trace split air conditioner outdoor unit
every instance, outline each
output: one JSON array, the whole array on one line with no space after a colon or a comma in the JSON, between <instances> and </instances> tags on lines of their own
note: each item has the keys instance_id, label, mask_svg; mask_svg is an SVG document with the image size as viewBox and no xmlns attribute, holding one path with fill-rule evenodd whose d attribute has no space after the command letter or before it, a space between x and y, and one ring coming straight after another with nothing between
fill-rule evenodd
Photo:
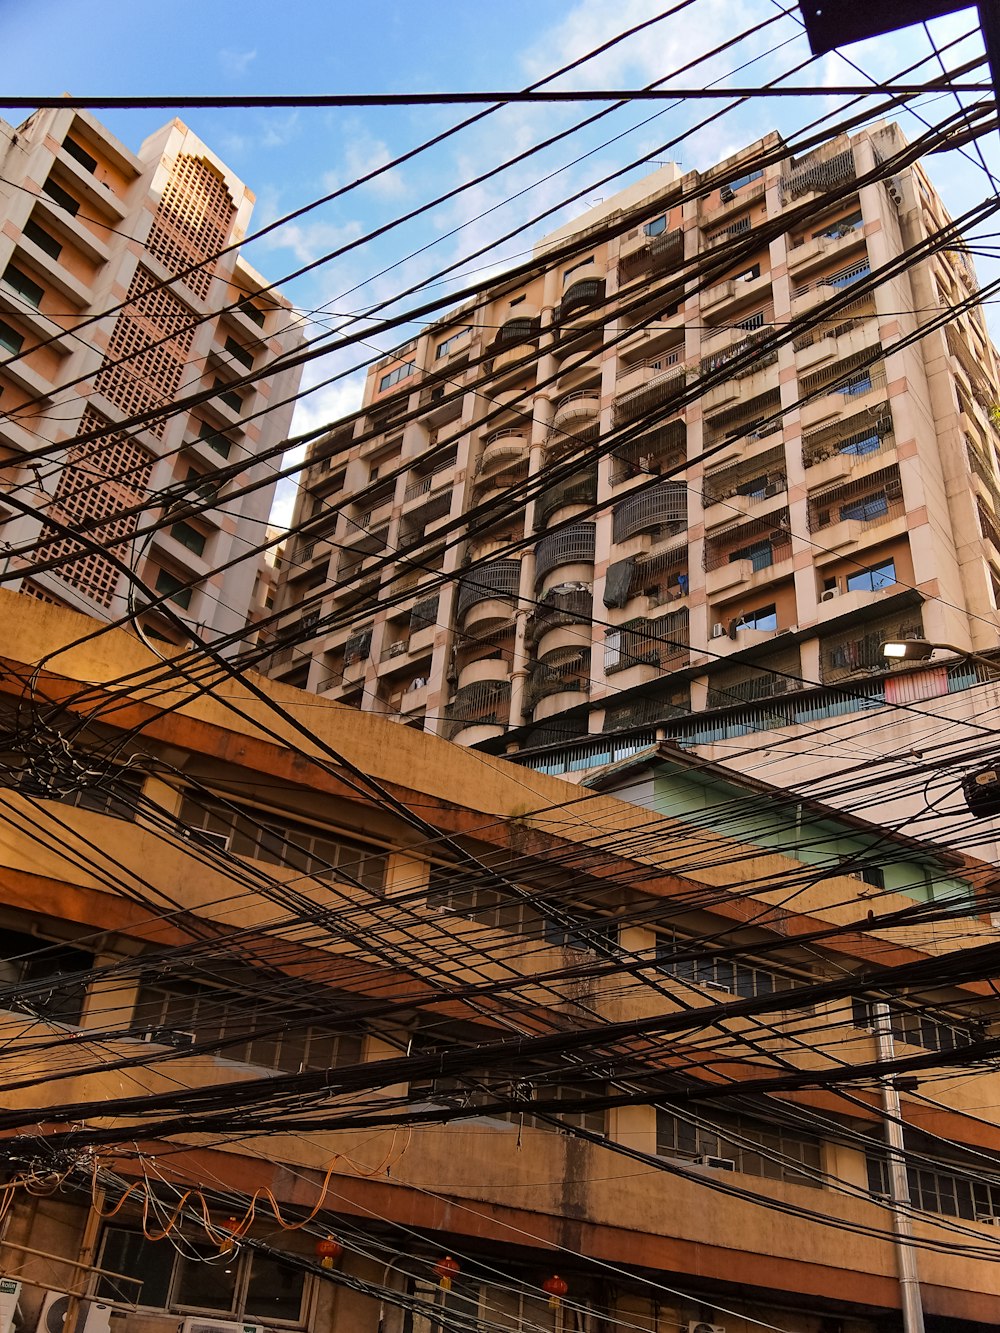
<instances>
[{"instance_id":1,"label":"split air conditioner outdoor unit","mask_svg":"<svg viewBox=\"0 0 1000 1333\"><path fill-rule=\"evenodd\" d=\"M903 205L903 194L900 180L897 178L892 178L886 182L886 188L890 199L899 207Z\"/></svg>"},{"instance_id":2,"label":"split air conditioner outdoor unit","mask_svg":"<svg viewBox=\"0 0 1000 1333\"><path fill-rule=\"evenodd\" d=\"M732 201L735 197L733 189L729 185L725 185L720 188L720 201L724 203Z\"/></svg>"},{"instance_id":3,"label":"split air conditioner outdoor unit","mask_svg":"<svg viewBox=\"0 0 1000 1333\"><path fill-rule=\"evenodd\" d=\"M714 639L727 636L726 626L722 622L717 622L712 625L711 636Z\"/></svg>"},{"instance_id":4,"label":"split air conditioner outdoor unit","mask_svg":"<svg viewBox=\"0 0 1000 1333\"><path fill-rule=\"evenodd\" d=\"M839 595L839 588L830 588L822 591L820 599L821 602L829 602Z\"/></svg>"},{"instance_id":5,"label":"split air conditioner outdoor unit","mask_svg":"<svg viewBox=\"0 0 1000 1333\"><path fill-rule=\"evenodd\" d=\"M12 1333L21 1289L21 1283L14 1279L3 1276L0 1280L0 1333Z\"/></svg>"},{"instance_id":6,"label":"split air conditioner outdoor unit","mask_svg":"<svg viewBox=\"0 0 1000 1333\"><path fill-rule=\"evenodd\" d=\"M35 1333L61 1333L70 1300L69 1295L54 1291L48 1291L44 1298ZM82 1333L110 1333L111 1307L100 1302L84 1299L81 1303L81 1317L78 1321L78 1327Z\"/></svg>"},{"instance_id":7,"label":"split air conditioner outdoor unit","mask_svg":"<svg viewBox=\"0 0 1000 1333\"><path fill-rule=\"evenodd\" d=\"M732 1171L736 1170L736 1160L707 1154L694 1159L695 1164L708 1167L719 1170ZM697 1327L714 1327L712 1326L700 1325Z\"/></svg>"},{"instance_id":8,"label":"split air conditioner outdoor unit","mask_svg":"<svg viewBox=\"0 0 1000 1333\"><path fill-rule=\"evenodd\" d=\"M710 1323L693 1321L688 1324L688 1333L725 1333L724 1326L715 1325Z\"/></svg>"}]
</instances>

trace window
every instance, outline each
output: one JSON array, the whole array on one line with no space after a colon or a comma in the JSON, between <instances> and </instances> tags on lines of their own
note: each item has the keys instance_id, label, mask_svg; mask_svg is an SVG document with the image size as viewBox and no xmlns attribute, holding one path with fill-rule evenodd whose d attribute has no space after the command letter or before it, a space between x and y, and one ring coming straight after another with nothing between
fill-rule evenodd
<instances>
[{"instance_id":1,"label":"window","mask_svg":"<svg viewBox=\"0 0 1000 1333\"><path fill-rule=\"evenodd\" d=\"M13 264L8 264L2 278L4 285L19 296L27 303L37 309L44 295L44 289Z\"/></svg>"},{"instance_id":2,"label":"window","mask_svg":"<svg viewBox=\"0 0 1000 1333\"><path fill-rule=\"evenodd\" d=\"M381 392L413 374L416 369L415 363L407 362L382 376L379 382L379 391Z\"/></svg>"},{"instance_id":3,"label":"window","mask_svg":"<svg viewBox=\"0 0 1000 1333\"><path fill-rule=\"evenodd\" d=\"M728 189L733 192L763 177L763 169L757 169L749 172L728 183Z\"/></svg>"},{"instance_id":4,"label":"window","mask_svg":"<svg viewBox=\"0 0 1000 1333\"><path fill-rule=\"evenodd\" d=\"M657 968L680 980L699 986L726 992L746 998L793 990L805 982L765 967L739 960L717 958L711 955L692 957L689 942L679 939L657 941L655 960ZM690 956L681 959L674 958L680 951ZM803 1004L795 1006L803 1011L813 1006Z\"/></svg>"},{"instance_id":5,"label":"window","mask_svg":"<svg viewBox=\"0 0 1000 1333\"><path fill-rule=\"evenodd\" d=\"M340 1033L327 1024L309 1023L309 1013L279 1012L273 999L258 999L242 991L171 978L141 983L131 1024L131 1033L146 1036L161 1044L182 1047L197 1042L226 1041L217 1054L223 1059L293 1073L359 1063L363 1038L358 1032ZM287 1018L288 1025L280 1032L268 1031Z\"/></svg>"},{"instance_id":6,"label":"window","mask_svg":"<svg viewBox=\"0 0 1000 1333\"><path fill-rule=\"evenodd\" d=\"M657 1154L691 1160L707 1156L733 1161L735 1171L774 1180L782 1180L817 1187L822 1183L810 1173L819 1173L821 1168L820 1141L813 1136L776 1121L765 1122L742 1116L714 1116L710 1122L699 1115L696 1120L679 1111L657 1108L656 1118Z\"/></svg>"},{"instance_id":7,"label":"window","mask_svg":"<svg viewBox=\"0 0 1000 1333\"><path fill-rule=\"evenodd\" d=\"M269 1254L244 1249L232 1254L226 1264L220 1264L218 1247L188 1242L184 1247L189 1253L182 1255L169 1239L150 1241L140 1231L112 1225L104 1230L99 1267L108 1271L98 1276L95 1297L160 1309L184 1307L238 1315L246 1322L297 1323L301 1321L305 1272ZM135 1281L116 1277L110 1274L135 1275Z\"/></svg>"},{"instance_id":8,"label":"window","mask_svg":"<svg viewBox=\"0 0 1000 1333\"><path fill-rule=\"evenodd\" d=\"M170 533L177 541L198 555L203 555L206 543L206 536L185 521L181 520L171 526Z\"/></svg>"},{"instance_id":9,"label":"window","mask_svg":"<svg viewBox=\"0 0 1000 1333\"><path fill-rule=\"evenodd\" d=\"M871 370L862 370L851 376L844 382L834 387L832 391L847 396L855 396L870 391L872 387Z\"/></svg>"},{"instance_id":10,"label":"window","mask_svg":"<svg viewBox=\"0 0 1000 1333\"><path fill-rule=\"evenodd\" d=\"M0 934L0 993L6 996L0 1000L0 1007L38 1016L44 1020L75 1025L80 1021L87 985L76 978L93 967L93 954L66 944L47 942L37 936L4 929ZM11 988L17 988L23 993L14 995L4 994Z\"/></svg>"},{"instance_id":11,"label":"window","mask_svg":"<svg viewBox=\"0 0 1000 1333\"><path fill-rule=\"evenodd\" d=\"M667 223L667 216L665 214L644 225L643 230L647 237L655 237L660 235L665 231Z\"/></svg>"},{"instance_id":12,"label":"window","mask_svg":"<svg viewBox=\"0 0 1000 1333\"><path fill-rule=\"evenodd\" d=\"M888 499L886 493L882 491L850 502L840 507L840 520L850 520L871 521L888 515Z\"/></svg>"},{"instance_id":13,"label":"window","mask_svg":"<svg viewBox=\"0 0 1000 1333\"><path fill-rule=\"evenodd\" d=\"M471 332L471 328L464 328L451 335L437 346L435 355L436 359L449 355L453 348L469 336Z\"/></svg>"},{"instance_id":14,"label":"window","mask_svg":"<svg viewBox=\"0 0 1000 1333\"><path fill-rule=\"evenodd\" d=\"M826 284L838 288L844 288L870 275L870 263L866 260L841 271L827 276L824 280Z\"/></svg>"},{"instance_id":15,"label":"window","mask_svg":"<svg viewBox=\"0 0 1000 1333\"><path fill-rule=\"evenodd\" d=\"M227 337L224 344L224 351L231 357L247 368L252 368L254 361L254 354L232 337Z\"/></svg>"},{"instance_id":16,"label":"window","mask_svg":"<svg viewBox=\"0 0 1000 1333\"><path fill-rule=\"evenodd\" d=\"M155 584L155 591L173 601L183 608L187 608L190 603L193 590L182 580L161 568Z\"/></svg>"},{"instance_id":17,"label":"window","mask_svg":"<svg viewBox=\"0 0 1000 1333\"><path fill-rule=\"evenodd\" d=\"M259 327L263 327L265 323L265 314L255 306L249 298L245 298L238 303L237 308L248 318Z\"/></svg>"},{"instance_id":18,"label":"window","mask_svg":"<svg viewBox=\"0 0 1000 1333\"><path fill-rule=\"evenodd\" d=\"M199 833L204 841L239 855L291 867L320 878L336 878L336 871L377 891L384 889L387 853L368 844L289 819L275 812L235 806L231 808L215 802L184 797L178 821L184 831Z\"/></svg>"},{"instance_id":19,"label":"window","mask_svg":"<svg viewBox=\"0 0 1000 1333\"><path fill-rule=\"evenodd\" d=\"M753 571L758 571L773 565L773 549L770 543L765 541L739 548L730 552L728 558L729 564L744 559L749 560Z\"/></svg>"},{"instance_id":20,"label":"window","mask_svg":"<svg viewBox=\"0 0 1000 1333\"><path fill-rule=\"evenodd\" d=\"M596 915L585 915L576 908L560 914L569 919L564 923L546 917L543 924L543 936L546 942L552 946L587 952L602 952L616 947L618 938L617 927L613 920Z\"/></svg>"},{"instance_id":21,"label":"window","mask_svg":"<svg viewBox=\"0 0 1000 1333\"><path fill-rule=\"evenodd\" d=\"M752 332L763 328L765 323L765 310L760 310L745 318L737 322L734 327L748 332Z\"/></svg>"},{"instance_id":22,"label":"window","mask_svg":"<svg viewBox=\"0 0 1000 1333\"><path fill-rule=\"evenodd\" d=\"M63 147L67 154L81 165L90 173L95 173L97 166L97 160L79 143L68 135L63 142Z\"/></svg>"},{"instance_id":23,"label":"window","mask_svg":"<svg viewBox=\"0 0 1000 1333\"><path fill-rule=\"evenodd\" d=\"M52 258L58 259L63 246L47 231L31 218L24 226L24 237L31 241Z\"/></svg>"},{"instance_id":24,"label":"window","mask_svg":"<svg viewBox=\"0 0 1000 1333\"><path fill-rule=\"evenodd\" d=\"M861 434L838 446L836 451L841 454L860 457L878 451L881 444L881 436L876 428L869 433Z\"/></svg>"},{"instance_id":25,"label":"window","mask_svg":"<svg viewBox=\"0 0 1000 1333\"><path fill-rule=\"evenodd\" d=\"M736 621L736 630L777 631L777 621L776 608L773 603L742 614Z\"/></svg>"},{"instance_id":26,"label":"window","mask_svg":"<svg viewBox=\"0 0 1000 1333\"><path fill-rule=\"evenodd\" d=\"M227 388L226 382L220 378L216 377L213 382L212 389L218 393L219 401L236 413L242 412L244 405L243 394L235 388Z\"/></svg>"},{"instance_id":27,"label":"window","mask_svg":"<svg viewBox=\"0 0 1000 1333\"><path fill-rule=\"evenodd\" d=\"M75 217L79 211L81 205L71 194L50 178L42 184L42 191L65 211Z\"/></svg>"},{"instance_id":28,"label":"window","mask_svg":"<svg viewBox=\"0 0 1000 1333\"><path fill-rule=\"evenodd\" d=\"M0 349L16 355L20 352L24 342L24 337L4 321L0 319Z\"/></svg>"},{"instance_id":29,"label":"window","mask_svg":"<svg viewBox=\"0 0 1000 1333\"><path fill-rule=\"evenodd\" d=\"M225 459L229 458L233 446L231 441L221 432L206 422L200 422L199 427L199 439L205 442L215 452Z\"/></svg>"},{"instance_id":30,"label":"window","mask_svg":"<svg viewBox=\"0 0 1000 1333\"><path fill-rule=\"evenodd\" d=\"M733 281L751 282L757 279L761 276L761 265L757 263L736 275ZM762 312L760 322L763 323ZM745 325L739 325L739 327L745 327Z\"/></svg>"},{"instance_id":31,"label":"window","mask_svg":"<svg viewBox=\"0 0 1000 1333\"><path fill-rule=\"evenodd\" d=\"M857 211L852 214L822 228L812 233L813 238L827 238L836 239L844 236L860 228L863 222L861 211Z\"/></svg>"},{"instance_id":32,"label":"window","mask_svg":"<svg viewBox=\"0 0 1000 1333\"><path fill-rule=\"evenodd\" d=\"M945 1162L938 1166L907 1166L907 1178L911 1202L916 1209L971 1220L1000 1218L1000 1177L984 1174L981 1162L969 1168L968 1174L958 1174L959 1167L949 1171ZM884 1152L875 1150L867 1155L869 1188L873 1194L884 1196L890 1195L888 1162Z\"/></svg>"},{"instance_id":33,"label":"window","mask_svg":"<svg viewBox=\"0 0 1000 1333\"><path fill-rule=\"evenodd\" d=\"M846 584L848 590L878 591L897 583L894 561L889 559L881 563L847 575Z\"/></svg>"},{"instance_id":34,"label":"window","mask_svg":"<svg viewBox=\"0 0 1000 1333\"><path fill-rule=\"evenodd\" d=\"M922 1006L913 1010L894 1008L890 1011L890 1025L893 1036L900 1041L929 1050L943 1052L955 1050L982 1039L985 1034L984 1028L947 1014L935 1013ZM862 999L854 998L852 1002L852 1021L858 1029L873 1030L874 1022L871 1005Z\"/></svg>"}]
</instances>

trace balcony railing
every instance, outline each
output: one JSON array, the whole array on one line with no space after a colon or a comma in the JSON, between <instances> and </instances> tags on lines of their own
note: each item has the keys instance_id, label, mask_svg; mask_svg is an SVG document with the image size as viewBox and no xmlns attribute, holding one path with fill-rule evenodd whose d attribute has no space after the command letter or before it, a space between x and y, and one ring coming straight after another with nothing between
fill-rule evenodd
<instances>
[{"instance_id":1,"label":"balcony railing","mask_svg":"<svg viewBox=\"0 0 1000 1333\"><path fill-rule=\"evenodd\" d=\"M520 560L502 560L480 566L475 572L465 575L460 581L456 614L460 618L473 606L483 601L496 599L509 600L517 596L520 576Z\"/></svg>"},{"instance_id":2,"label":"balcony railing","mask_svg":"<svg viewBox=\"0 0 1000 1333\"><path fill-rule=\"evenodd\" d=\"M773 316L773 311L766 311L761 321L761 325L749 332L748 336L732 344L727 348L702 359L699 367L701 375L707 375L722 368L731 362L751 352L762 342L774 332L766 318L767 314ZM776 362L778 357L776 348L765 351L757 352L750 360L735 373L738 378L742 378Z\"/></svg>"},{"instance_id":3,"label":"balcony railing","mask_svg":"<svg viewBox=\"0 0 1000 1333\"><path fill-rule=\"evenodd\" d=\"M559 509L569 505L593 505L597 500L597 469L594 467L547 489L538 495L535 502L534 523L536 531L544 527L550 515Z\"/></svg>"},{"instance_id":4,"label":"balcony railing","mask_svg":"<svg viewBox=\"0 0 1000 1333\"><path fill-rule=\"evenodd\" d=\"M749 499L764 499L785 489L786 482L784 449L780 447L768 450L734 466L706 474L703 484L703 501L706 506L739 496Z\"/></svg>"},{"instance_id":5,"label":"balcony railing","mask_svg":"<svg viewBox=\"0 0 1000 1333\"><path fill-rule=\"evenodd\" d=\"M625 541L637 534L664 525L687 525L687 486L681 482L668 481L651 488L634 492L616 505L613 511L613 539L616 543Z\"/></svg>"},{"instance_id":6,"label":"balcony railing","mask_svg":"<svg viewBox=\"0 0 1000 1333\"><path fill-rule=\"evenodd\" d=\"M827 191L839 184L855 178L856 172L852 150L849 148L836 155L820 161L812 154L781 179L782 194L786 199L793 200L806 193L816 190Z\"/></svg>"},{"instance_id":7,"label":"balcony railing","mask_svg":"<svg viewBox=\"0 0 1000 1333\"><path fill-rule=\"evenodd\" d=\"M590 624L592 617L593 596L591 588L573 587L562 590L550 590L535 608L531 623L532 636L536 641L551 629L570 624Z\"/></svg>"},{"instance_id":8,"label":"balcony railing","mask_svg":"<svg viewBox=\"0 0 1000 1333\"><path fill-rule=\"evenodd\" d=\"M808 525L810 532L817 532L840 522L858 522L862 531L899 516L905 512L901 483L898 469L892 466L810 497L808 509Z\"/></svg>"},{"instance_id":9,"label":"balcony railing","mask_svg":"<svg viewBox=\"0 0 1000 1333\"><path fill-rule=\"evenodd\" d=\"M686 457L686 427L683 421L675 420L643 435L638 439L614 448L611 481L614 486L641 473L651 474L669 471L684 464Z\"/></svg>"},{"instance_id":10,"label":"balcony railing","mask_svg":"<svg viewBox=\"0 0 1000 1333\"><path fill-rule=\"evenodd\" d=\"M533 709L541 699L549 695L566 691L589 693L590 683L590 649L585 649L566 657L565 650L561 650L561 660L539 660L533 665L525 688L525 707Z\"/></svg>"},{"instance_id":11,"label":"balcony railing","mask_svg":"<svg viewBox=\"0 0 1000 1333\"><path fill-rule=\"evenodd\" d=\"M557 323L562 323L580 313L597 305L603 300L605 292L605 283L603 278L589 278L580 280L572 284L565 293L557 310L555 318Z\"/></svg>"},{"instance_id":12,"label":"balcony railing","mask_svg":"<svg viewBox=\"0 0 1000 1333\"><path fill-rule=\"evenodd\" d=\"M451 739L460 731L469 726L480 725L504 726L509 722L511 686L509 681L483 681L472 683L459 689L450 703L445 706L443 734L446 739Z\"/></svg>"},{"instance_id":13,"label":"balcony railing","mask_svg":"<svg viewBox=\"0 0 1000 1333\"><path fill-rule=\"evenodd\" d=\"M783 509L773 514L738 524L706 540L704 551L704 569L709 572L739 561L746 563L750 574L769 567L791 552L791 539L788 530L788 510Z\"/></svg>"},{"instance_id":14,"label":"balcony railing","mask_svg":"<svg viewBox=\"0 0 1000 1333\"><path fill-rule=\"evenodd\" d=\"M689 631L688 612L686 608L654 619L643 618L630 621L616 629L608 631L605 640L605 673L609 675L640 665L652 665L662 670L671 667L675 669L685 661L689 653Z\"/></svg>"},{"instance_id":15,"label":"balcony railing","mask_svg":"<svg viewBox=\"0 0 1000 1333\"><path fill-rule=\"evenodd\" d=\"M435 623L437 618L439 603L439 594L415 602L410 611L409 630L411 635L419 630Z\"/></svg>"},{"instance_id":16,"label":"balcony railing","mask_svg":"<svg viewBox=\"0 0 1000 1333\"><path fill-rule=\"evenodd\" d=\"M367 658L370 652L373 629L369 628L349 637L344 644L344 665L346 666L354 662Z\"/></svg>"},{"instance_id":17,"label":"balcony railing","mask_svg":"<svg viewBox=\"0 0 1000 1333\"><path fill-rule=\"evenodd\" d=\"M830 683L851 676L856 672L887 671L889 665L880 648L884 642L923 637L923 630L919 608L913 608L899 616L868 623L862 632L856 627L849 631L820 641L821 664L821 678L824 683Z\"/></svg>"},{"instance_id":18,"label":"balcony railing","mask_svg":"<svg viewBox=\"0 0 1000 1333\"><path fill-rule=\"evenodd\" d=\"M537 583L554 569L562 565L582 563L593 563L595 551L595 529L593 523L582 523L569 527L540 540L536 548L535 577Z\"/></svg>"},{"instance_id":19,"label":"balcony railing","mask_svg":"<svg viewBox=\"0 0 1000 1333\"><path fill-rule=\"evenodd\" d=\"M644 273L661 273L682 263L684 254L684 240L682 231L675 229L650 238L643 247L622 258L619 263L619 284L624 285Z\"/></svg>"},{"instance_id":20,"label":"balcony railing","mask_svg":"<svg viewBox=\"0 0 1000 1333\"><path fill-rule=\"evenodd\" d=\"M667 404L672 398L681 394L686 382L685 371L671 369L640 387L618 397L615 401L613 409L613 424L615 428L640 419Z\"/></svg>"}]
</instances>

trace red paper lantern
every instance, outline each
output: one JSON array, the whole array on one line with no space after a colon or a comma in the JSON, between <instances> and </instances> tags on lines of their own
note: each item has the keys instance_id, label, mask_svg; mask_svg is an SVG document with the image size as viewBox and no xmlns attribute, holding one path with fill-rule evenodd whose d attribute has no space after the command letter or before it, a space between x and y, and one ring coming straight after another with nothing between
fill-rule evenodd
<instances>
[{"instance_id":1,"label":"red paper lantern","mask_svg":"<svg viewBox=\"0 0 1000 1333\"><path fill-rule=\"evenodd\" d=\"M447 1291L451 1289L453 1279L460 1271L460 1264L449 1255L445 1255L434 1267L434 1271L439 1280L439 1285L442 1290Z\"/></svg>"},{"instance_id":2,"label":"red paper lantern","mask_svg":"<svg viewBox=\"0 0 1000 1333\"><path fill-rule=\"evenodd\" d=\"M568 1293L568 1283L558 1275L552 1275L542 1284L542 1288L549 1296L549 1307L554 1310L558 1308L562 1298Z\"/></svg>"},{"instance_id":3,"label":"red paper lantern","mask_svg":"<svg viewBox=\"0 0 1000 1333\"><path fill-rule=\"evenodd\" d=\"M343 1246L332 1236L328 1235L325 1239L318 1240L315 1245L315 1252L324 1269L332 1269L343 1253Z\"/></svg>"},{"instance_id":4,"label":"red paper lantern","mask_svg":"<svg viewBox=\"0 0 1000 1333\"><path fill-rule=\"evenodd\" d=\"M234 1237L239 1233L241 1226L241 1221L234 1216L230 1216L220 1227L221 1232L228 1233L228 1236L220 1241L220 1253L225 1254L229 1253L233 1250L235 1242Z\"/></svg>"}]
</instances>

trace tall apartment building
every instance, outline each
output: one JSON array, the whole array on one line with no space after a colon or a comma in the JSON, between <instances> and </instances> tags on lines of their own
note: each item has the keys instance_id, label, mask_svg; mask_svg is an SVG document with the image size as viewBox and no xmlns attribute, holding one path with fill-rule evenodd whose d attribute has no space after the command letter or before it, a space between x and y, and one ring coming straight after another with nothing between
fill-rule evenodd
<instances>
[{"instance_id":1,"label":"tall apartment building","mask_svg":"<svg viewBox=\"0 0 1000 1333\"><path fill-rule=\"evenodd\" d=\"M880 642L906 634L987 650L997 645L1000 556L996 358L977 308L960 309L977 288L962 244L906 256L949 221L941 202L896 125L880 124L795 158L771 135L703 174L666 166L543 240L534 271L499 280L483 300L453 312L369 372L362 412L332 429L309 456L278 600L290 644L278 650L270 671L282 679L472 745L503 750L574 738L578 748L650 723L735 727L735 736L807 717L822 718L905 698L904 675L887 677ZM914 699L975 682L958 670ZM951 316L942 327L910 341L919 323Z\"/></svg>"},{"instance_id":2,"label":"tall apartment building","mask_svg":"<svg viewBox=\"0 0 1000 1333\"><path fill-rule=\"evenodd\" d=\"M280 369L247 387L233 381L295 348L301 339L289 304L232 248L247 232L254 196L180 120L164 126L133 154L89 114L68 107L38 111L17 128L0 121L0 524L7 571L21 573L14 585L24 593L111 620L128 612L127 579L106 555L75 541L65 532L91 520L103 523L96 536L179 613L215 637L239 630L245 622L257 571L257 558L217 571L261 543L273 493L272 464L257 459L287 436L299 371ZM158 494L171 487L177 519L131 542L139 520L126 512L142 504L155 519ZM114 429L135 415L166 409L185 396L214 387L219 391L197 409L168 412L138 428ZM244 459L246 467L219 491L211 474ZM145 617L152 632L171 637L168 620L152 611ZM248 484L254 493L216 507L225 495Z\"/></svg>"}]
</instances>

